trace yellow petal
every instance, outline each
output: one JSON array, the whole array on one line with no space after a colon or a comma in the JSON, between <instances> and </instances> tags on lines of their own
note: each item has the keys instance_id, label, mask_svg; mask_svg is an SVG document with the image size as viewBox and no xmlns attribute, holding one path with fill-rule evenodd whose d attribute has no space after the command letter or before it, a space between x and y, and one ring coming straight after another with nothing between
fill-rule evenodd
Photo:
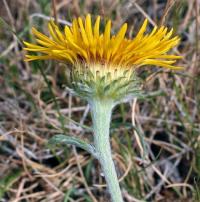
<instances>
[{"instance_id":1,"label":"yellow petal","mask_svg":"<svg viewBox=\"0 0 200 202\"><path fill-rule=\"evenodd\" d=\"M116 37L115 38L114 43L114 47L112 51L112 55L114 55L118 49L120 45L124 38L127 28L127 24L125 23L121 28Z\"/></svg>"},{"instance_id":2,"label":"yellow petal","mask_svg":"<svg viewBox=\"0 0 200 202\"><path fill-rule=\"evenodd\" d=\"M111 20L109 20L106 25L103 37L104 39L104 45L108 44L110 40L111 26Z\"/></svg>"},{"instance_id":3,"label":"yellow petal","mask_svg":"<svg viewBox=\"0 0 200 202\"><path fill-rule=\"evenodd\" d=\"M146 30L147 24L148 24L148 20L146 18L145 20L137 35L136 37L143 35Z\"/></svg>"},{"instance_id":4,"label":"yellow petal","mask_svg":"<svg viewBox=\"0 0 200 202\"><path fill-rule=\"evenodd\" d=\"M37 44L39 44L46 47L52 47L53 45L51 43L38 39L35 40L39 43Z\"/></svg>"},{"instance_id":5,"label":"yellow petal","mask_svg":"<svg viewBox=\"0 0 200 202\"><path fill-rule=\"evenodd\" d=\"M83 41L87 47L88 46L89 46L88 38L87 37L83 24L82 20L79 16L78 21L79 25L81 34Z\"/></svg>"},{"instance_id":6,"label":"yellow petal","mask_svg":"<svg viewBox=\"0 0 200 202\"><path fill-rule=\"evenodd\" d=\"M43 60L50 59L54 59L54 57L48 55L40 56L39 56L25 55L26 58L25 61L29 61L38 60Z\"/></svg>"},{"instance_id":7,"label":"yellow petal","mask_svg":"<svg viewBox=\"0 0 200 202\"><path fill-rule=\"evenodd\" d=\"M180 70L184 68L182 67L170 65L165 61L161 62L163 61L156 60L148 59L144 61L143 64L149 64L147 65L151 64L149 65L155 65L167 68L176 70Z\"/></svg>"},{"instance_id":8,"label":"yellow petal","mask_svg":"<svg viewBox=\"0 0 200 202\"><path fill-rule=\"evenodd\" d=\"M77 54L79 54L85 58L87 60L88 60L88 56L86 51L81 48L75 43L71 41L69 42L73 49L79 53Z\"/></svg>"},{"instance_id":9,"label":"yellow petal","mask_svg":"<svg viewBox=\"0 0 200 202\"><path fill-rule=\"evenodd\" d=\"M74 19L72 23L72 27L71 28L75 41L79 41L81 36L80 33L80 32L77 19Z\"/></svg>"},{"instance_id":10,"label":"yellow petal","mask_svg":"<svg viewBox=\"0 0 200 202\"><path fill-rule=\"evenodd\" d=\"M92 26L91 23L91 16L89 13L86 17L85 24L85 28L87 35L88 41L89 39L90 44L92 44L93 40Z\"/></svg>"},{"instance_id":11,"label":"yellow petal","mask_svg":"<svg viewBox=\"0 0 200 202\"><path fill-rule=\"evenodd\" d=\"M38 48L42 48L42 46L40 46L33 44L23 41L24 44L29 48L33 48L37 49Z\"/></svg>"},{"instance_id":12,"label":"yellow petal","mask_svg":"<svg viewBox=\"0 0 200 202\"><path fill-rule=\"evenodd\" d=\"M99 36L99 32L100 20L100 16L98 16L95 23L94 28L94 37L97 39Z\"/></svg>"},{"instance_id":13,"label":"yellow petal","mask_svg":"<svg viewBox=\"0 0 200 202\"><path fill-rule=\"evenodd\" d=\"M37 37L42 40L52 44L54 44L54 42L45 35L41 33L38 31L33 27L32 29L32 33Z\"/></svg>"},{"instance_id":14,"label":"yellow petal","mask_svg":"<svg viewBox=\"0 0 200 202\"><path fill-rule=\"evenodd\" d=\"M71 39L72 40L73 39L73 35L69 27L67 26L65 26L64 31L65 32L65 36L67 39Z\"/></svg>"},{"instance_id":15,"label":"yellow petal","mask_svg":"<svg viewBox=\"0 0 200 202\"><path fill-rule=\"evenodd\" d=\"M53 40L57 42L58 44L60 41L57 36L55 32L55 29L53 29L51 21L49 24L48 22L48 27L51 37L52 35Z\"/></svg>"}]
</instances>

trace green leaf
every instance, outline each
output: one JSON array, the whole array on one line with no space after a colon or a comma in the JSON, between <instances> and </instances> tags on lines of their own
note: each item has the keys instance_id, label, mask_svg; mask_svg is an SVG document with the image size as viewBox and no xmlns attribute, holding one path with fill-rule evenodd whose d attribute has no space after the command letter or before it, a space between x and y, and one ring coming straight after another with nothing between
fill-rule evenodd
<instances>
[{"instance_id":1,"label":"green leaf","mask_svg":"<svg viewBox=\"0 0 200 202\"><path fill-rule=\"evenodd\" d=\"M48 141L48 145L52 146L55 145L65 144L68 145L68 144L73 145L82 149L85 150L91 154L96 158L97 158L97 154L95 150L95 147L92 145L76 137L67 136L65 135L59 134L54 136Z\"/></svg>"},{"instance_id":2,"label":"green leaf","mask_svg":"<svg viewBox=\"0 0 200 202\"><path fill-rule=\"evenodd\" d=\"M0 200L1 200L6 192L13 184L17 179L18 178L19 178L21 174L21 170L15 170L11 171L8 175L4 176L1 180L0 178Z\"/></svg>"}]
</instances>

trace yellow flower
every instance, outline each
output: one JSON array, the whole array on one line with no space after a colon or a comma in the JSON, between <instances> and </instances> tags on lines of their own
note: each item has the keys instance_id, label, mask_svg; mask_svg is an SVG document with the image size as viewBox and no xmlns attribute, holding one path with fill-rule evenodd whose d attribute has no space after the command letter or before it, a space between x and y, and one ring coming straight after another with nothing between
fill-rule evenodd
<instances>
[{"instance_id":1,"label":"yellow flower","mask_svg":"<svg viewBox=\"0 0 200 202\"><path fill-rule=\"evenodd\" d=\"M112 99L117 103L133 97L137 97L142 95L140 82L135 72L136 68L146 65L155 65L172 69L180 69L180 67L173 65L180 56L166 54L169 50L178 44L180 40L178 36L172 38L173 30L168 31L166 27L163 26L159 28L155 27L150 34L144 34L147 26L147 20L145 20L136 37L132 39L126 38L127 24L125 23L116 35L111 35L111 21L109 20L106 25L103 33L100 33L100 16L97 17L93 26L92 23L90 14L89 13L84 21L79 17L78 19L74 19L71 27L67 26L64 27L64 33L59 28L52 20L48 25L49 32L51 37L48 37L33 28L32 31L36 38L37 44L32 44L27 42L23 42L26 46L25 50L32 52L38 52L42 55L26 55L26 61L49 59L53 59L70 64L70 68L66 69L66 73L68 69L70 74L66 74L68 83L67 86L76 94L88 100L89 101L98 98Z\"/></svg>"},{"instance_id":2,"label":"yellow flower","mask_svg":"<svg viewBox=\"0 0 200 202\"><path fill-rule=\"evenodd\" d=\"M71 27L65 26L63 33L56 24L52 21L49 22L48 27L51 38L41 33L34 28L32 28L32 32L36 37L37 45L32 43L24 42L26 46L25 50L42 53L42 55L35 56L30 54L26 55L26 61L49 59L53 59L70 63L75 65L80 64L86 64L96 71L102 70L102 66L106 68L106 70L113 71L120 68L125 69L135 68L146 65L154 65L174 69L180 69L180 67L174 65L177 59L181 58L181 56L171 55L165 54L171 49L178 44L180 40L178 36L172 37L173 29L169 30L163 26L159 28L155 26L151 33L145 34L146 29L148 22L146 19L135 38L130 39L125 36L127 29L127 23L124 24L116 35L111 35L111 21L109 20L106 25L103 33L100 33L99 26L100 28L100 16L97 17L94 25L92 25L90 13L89 13L84 21L79 17L78 19L74 19Z\"/></svg>"}]
</instances>

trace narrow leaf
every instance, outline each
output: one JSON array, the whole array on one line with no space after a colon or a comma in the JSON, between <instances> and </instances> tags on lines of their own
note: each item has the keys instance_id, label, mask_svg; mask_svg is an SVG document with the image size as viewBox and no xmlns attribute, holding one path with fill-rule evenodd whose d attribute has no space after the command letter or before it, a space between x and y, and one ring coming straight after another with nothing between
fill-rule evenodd
<instances>
[{"instance_id":1,"label":"narrow leaf","mask_svg":"<svg viewBox=\"0 0 200 202\"><path fill-rule=\"evenodd\" d=\"M96 159L97 157L97 156L94 146L76 137L67 136L65 135L59 134L54 136L48 141L48 145L52 146L62 144L66 144L66 145L68 144L73 145L82 149L88 152L94 156Z\"/></svg>"}]
</instances>

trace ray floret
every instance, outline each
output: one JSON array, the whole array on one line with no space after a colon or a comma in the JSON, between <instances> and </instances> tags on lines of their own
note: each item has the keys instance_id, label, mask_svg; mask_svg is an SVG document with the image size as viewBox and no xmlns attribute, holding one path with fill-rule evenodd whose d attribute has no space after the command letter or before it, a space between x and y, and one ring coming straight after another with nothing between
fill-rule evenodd
<instances>
[{"instance_id":1,"label":"ray floret","mask_svg":"<svg viewBox=\"0 0 200 202\"><path fill-rule=\"evenodd\" d=\"M103 33L100 33L100 16L97 16L93 26L90 14L88 14L84 21L82 18L74 19L71 27L65 26L63 31L51 20L48 25L50 37L47 36L41 33L34 28L31 29L36 38L37 44L38 45L25 42L26 49L30 52L38 52L42 54L34 57L29 53L26 57L26 61L46 59L53 59L71 63L104 64L109 67L111 66L123 68L135 68L147 65L155 65L172 69L179 69L180 67L174 65L177 59L181 58L181 56L172 55L168 55L167 52L177 45L181 39L178 36L172 37L173 29L169 30L163 26L159 28L155 27L149 34L145 34L148 22L146 19L135 37L131 39L126 37L127 25L126 23L121 26L121 28L116 35L111 35L111 22L110 20L106 23L105 28Z\"/></svg>"}]
</instances>

